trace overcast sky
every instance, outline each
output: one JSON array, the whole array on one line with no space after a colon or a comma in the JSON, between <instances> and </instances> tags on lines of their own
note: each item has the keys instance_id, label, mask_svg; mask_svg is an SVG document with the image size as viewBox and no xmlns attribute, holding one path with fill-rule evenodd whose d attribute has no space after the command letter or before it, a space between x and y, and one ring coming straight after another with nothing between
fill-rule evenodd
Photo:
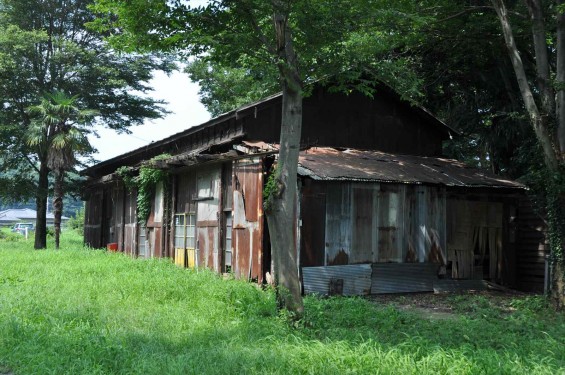
<instances>
[{"instance_id":1,"label":"overcast sky","mask_svg":"<svg viewBox=\"0 0 565 375\"><path fill-rule=\"evenodd\" d=\"M180 132L188 128L202 123L210 119L210 115L199 101L198 94L198 85L190 81L187 75L181 72L175 72L169 76L161 72L156 72L151 83L155 90L150 96L168 102L167 108L171 113L161 120L147 121L143 125L130 128L133 134L124 134L118 135L115 131L101 128L96 128L100 138L90 136L90 142L99 152L93 156L100 161L103 161L138 148Z\"/></svg>"}]
</instances>

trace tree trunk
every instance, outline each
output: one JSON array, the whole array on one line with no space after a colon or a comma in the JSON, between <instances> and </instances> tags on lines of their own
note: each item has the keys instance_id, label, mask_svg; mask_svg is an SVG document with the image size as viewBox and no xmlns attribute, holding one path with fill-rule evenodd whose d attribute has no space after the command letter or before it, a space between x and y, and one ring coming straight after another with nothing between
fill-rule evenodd
<instances>
[{"instance_id":1,"label":"tree trunk","mask_svg":"<svg viewBox=\"0 0 565 375\"><path fill-rule=\"evenodd\" d=\"M60 245L61 220L63 208L63 191L64 175L65 171L60 170L55 171L54 194L53 205L54 219L54 223L55 249L59 249Z\"/></svg>"},{"instance_id":2,"label":"tree trunk","mask_svg":"<svg viewBox=\"0 0 565 375\"><path fill-rule=\"evenodd\" d=\"M46 217L47 208L48 190L49 186L48 181L48 175L49 171L45 162L41 162L40 164L38 184L36 194L36 212L37 210L35 233L35 238L34 249L46 249L46 236L47 232Z\"/></svg>"},{"instance_id":3,"label":"tree trunk","mask_svg":"<svg viewBox=\"0 0 565 375\"><path fill-rule=\"evenodd\" d=\"M297 201L297 169L302 117L302 93L290 92L286 88L283 92L283 103L279 158L276 170L276 188L270 197L269 207L266 211L274 263L275 280L278 286L283 287L279 291L280 302L290 311L301 317L303 313L303 305L298 274L296 229L297 225L296 215Z\"/></svg>"},{"instance_id":4,"label":"tree trunk","mask_svg":"<svg viewBox=\"0 0 565 375\"><path fill-rule=\"evenodd\" d=\"M491 0L500 21L506 44L523 99L532 125L538 140L543 149L545 164L550 174L544 184L544 198L549 216L550 245L554 263L551 286L551 295L558 308L563 308L565 296L563 247L565 242L563 224L564 205L560 186L554 176L562 172L560 164L563 160L563 146L565 142L560 137L565 137L563 126L565 126L565 114L563 90L559 85L564 81L565 75L563 71L565 60L564 49L564 19L562 15L557 15L557 71L556 80L558 84L556 100L549 83L549 60L546 43L541 4L539 0L526 0L532 21L532 30L534 43L537 73L537 77L542 105L543 115L535 102L513 35L506 8L503 0ZM552 116L556 109L557 141L555 142L548 118Z\"/></svg>"},{"instance_id":5,"label":"tree trunk","mask_svg":"<svg viewBox=\"0 0 565 375\"><path fill-rule=\"evenodd\" d=\"M565 15L561 13L557 13L556 52L557 56L556 63L556 110L557 132L559 151L559 155L561 163L565 163L565 83ZM559 0L557 4L562 5L565 1Z\"/></svg>"},{"instance_id":6,"label":"tree trunk","mask_svg":"<svg viewBox=\"0 0 565 375\"><path fill-rule=\"evenodd\" d=\"M508 13L503 0L492 0L492 3L498 16L500 22L511 62L518 82L521 95L530 118L530 122L533 128L543 150L545 163L552 172L558 170L558 162L547 124L539 110L535 102L524 68L520 55L515 42L512 29L508 17Z\"/></svg>"},{"instance_id":7,"label":"tree trunk","mask_svg":"<svg viewBox=\"0 0 565 375\"><path fill-rule=\"evenodd\" d=\"M299 76L296 55L293 47L291 31L288 22L289 9L287 3L283 1L273 0L274 13L273 20L275 28L277 45L278 63L282 87L282 112L279 156L275 174L275 187L267 199L265 212L269 229L274 267L275 280L278 287L279 302L298 319L303 315L304 309L298 272L298 256L296 231L297 225L297 171L302 121L302 83Z\"/></svg>"},{"instance_id":8,"label":"tree trunk","mask_svg":"<svg viewBox=\"0 0 565 375\"><path fill-rule=\"evenodd\" d=\"M553 115L555 104L554 94L551 86L548 49L542 5L540 0L525 0L528 9L532 23L532 33L534 45L538 87L540 92L542 107L545 115Z\"/></svg>"},{"instance_id":9,"label":"tree trunk","mask_svg":"<svg viewBox=\"0 0 565 375\"><path fill-rule=\"evenodd\" d=\"M559 310L563 310L565 307L565 292L564 263L557 262L553 264L551 276L551 284L550 288L551 294L551 298L555 306Z\"/></svg>"}]
</instances>

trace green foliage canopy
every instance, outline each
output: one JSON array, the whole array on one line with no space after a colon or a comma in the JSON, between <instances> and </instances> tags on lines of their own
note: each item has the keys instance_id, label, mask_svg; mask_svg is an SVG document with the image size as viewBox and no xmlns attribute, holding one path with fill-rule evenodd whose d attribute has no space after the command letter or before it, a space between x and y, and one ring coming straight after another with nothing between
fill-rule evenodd
<instances>
[{"instance_id":1,"label":"green foliage canopy","mask_svg":"<svg viewBox=\"0 0 565 375\"><path fill-rule=\"evenodd\" d=\"M33 177L44 158L35 146L25 143L25 136L31 123L31 116L27 109L39 103L45 94L57 91L76 97L77 107L94 109L99 115L90 124L101 124L120 132L133 125L140 124L147 118L158 118L165 113L159 102L142 95L151 89L146 85L154 69L170 70L174 67L169 60L146 55L117 53L104 42L101 35L85 28L84 24L93 20L95 15L88 9L89 0L34 0L28 1L0 0L0 102L2 106L0 113L0 157L1 181L8 180L8 174L17 171L18 175L26 178L19 186L32 186L38 184ZM0 185L0 196L4 200L18 200L35 195L35 189L26 189L15 195L10 183Z\"/></svg>"}]
</instances>

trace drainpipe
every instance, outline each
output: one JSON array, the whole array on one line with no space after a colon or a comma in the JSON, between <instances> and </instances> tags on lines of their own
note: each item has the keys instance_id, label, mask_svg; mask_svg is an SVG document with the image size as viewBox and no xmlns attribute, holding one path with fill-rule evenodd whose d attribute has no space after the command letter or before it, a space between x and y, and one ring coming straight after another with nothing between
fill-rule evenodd
<instances>
[{"instance_id":1,"label":"drainpipe","mask_svg":"<svg viewBox=\"0 0 565 375\"><path fill-rule=\"evenodd\" d=\"M545 262L544 283L544 294L547 295L549 294L551 288L550 287L550 283L552 271L552 266L550 263L550 257L547 253L544 258Z\"/></svg>"}]
</instances>

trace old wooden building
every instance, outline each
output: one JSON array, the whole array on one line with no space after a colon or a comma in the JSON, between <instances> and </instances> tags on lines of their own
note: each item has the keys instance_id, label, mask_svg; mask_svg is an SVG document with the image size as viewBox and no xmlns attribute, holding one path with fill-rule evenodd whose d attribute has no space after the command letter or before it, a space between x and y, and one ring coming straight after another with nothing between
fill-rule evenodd
<instances>
[{"instance_id":1,"label":"old wooden building","mask_svg":"<svg viewBox=\"0 0 565 375\"><path fill-rule=\"evenodd\" d=\"M422 108L410 106L391 90L383 86L372 99L357 92L346 95L318 88L304 101L302 143L299 165L299 195L296 222L296 238L290 239L299 245L299 270L305 292L359 294L433 290L436 285L451 280L488 280L510 286L538 290L543 287L544 238L528 233L534 240L527 247L516 245L520 234L520 201L525 196L523 185L441 157L442 143L457 133ZM92 247L104 247L110 243L117 244L118 250L138 257L169 257L182 266L205 267L262 283L272 268L268 230L263 212L263 188L276 160L281 114L281 95L274 96L222 115L201 125L88 168L84 172L89 178L85 191L86 207L85 242ZM152 164L168 172L168 178L156 187L149 219L143 226L138 222L135 191L128 191L116 170L124 165L136 169L162 153L171 155ZM523 258L521 252L536 255Z\"/></svg>"}]
</instances>

